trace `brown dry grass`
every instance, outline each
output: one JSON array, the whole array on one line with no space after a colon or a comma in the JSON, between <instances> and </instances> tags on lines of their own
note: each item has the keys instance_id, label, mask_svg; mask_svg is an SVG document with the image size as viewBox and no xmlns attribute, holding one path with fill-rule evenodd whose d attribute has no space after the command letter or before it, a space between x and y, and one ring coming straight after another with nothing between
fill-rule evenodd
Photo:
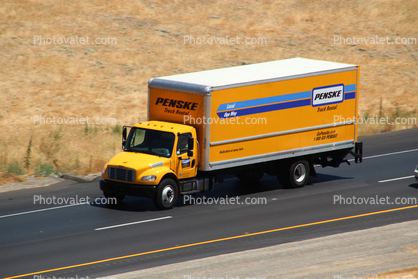
<instances>
[{"instance_id":1,"label":"brown dry grass","mask_svg":"<svg viewBox=\"0 0 418 279\"><path fill-rule=\"evenodd\" d=\"M370 276L370 278L375 278L394 279L414 279L418 278L418 267L413 267L415 268L406 269L398 271L392 271L383 273L379 275L374 276Z\"/></svg>"},{"instance_id":2,"label":"brown dry grass","mask_svg":"<svg viewBox=\"0 0 418 279\"><path fill-rule=\"evenodd\" d=\"M62 125L59 140L50 136L59 126L34 124L34 116L61 117L117 118L119 125L129 125L146 118L147 81L152 77L239 65L248 61L252 63L298 57L326 60L361 65L360 114L372 116L379 113L380 97L383 103L383 115L393 115L396 108L403 113L415 111L418 98L418 83L416 77L418 69L418 45L390 44L364 44L354 46L334 43L334 36L351 37L367 37L418 38L418 4L414 1L343 1L333 0L311 1L306 0L288 1L200 1L121 1L78 0L70 1L42 0L3 0L0 6L0 82L0 168L4 170L12 162L18 162L23 168L30 138L33 134L33 143L28 174L33 174L41 162L46 162L61 171L82 174L99 171L104 163L120 149L120 135L112 132L113 125L99 125L95 133L85 133L84 125ZM268 44L250 45L198 45L184 44L184 35L199 37L265 37ZM52 45L33 43L36 36L69 38L73 36L95 38L116 38L118 44L86 45ZM363 134L405 128L405 125L393 126L364 125L359 132Z\"/></svg>"},{"instance_id":3,"label":"brown dry grass","mask_svg":"<svg viewBox=\"0 0 418 279\"><path fill-rule=\"evenodd\" d=\"M26 178L22 176L13 175L13 176L1 173L0 174L0 178L1 182L5 184L8 183L21 182L26 181Z\"/></svg>"}]
</instances>

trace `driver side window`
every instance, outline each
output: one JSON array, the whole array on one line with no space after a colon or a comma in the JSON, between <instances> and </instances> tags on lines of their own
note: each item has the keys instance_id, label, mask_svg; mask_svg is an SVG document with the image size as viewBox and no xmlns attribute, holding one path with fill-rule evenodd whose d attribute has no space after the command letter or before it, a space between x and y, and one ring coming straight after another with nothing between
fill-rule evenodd
<instances>
[{"instance_id":1,"label":"driver side window","mask_svg":"<svg viewBox=\"0 0 418 279\"><path fill-rule=\"evenodd\" d=\"M138 146L143 143L144 139L145 131L141 129L135 129L133 135L132 134L132 139L129 147L134 147Z\"/></svg>"},{"instance_id":2,"label":"driver side window","mask_svg":"<svg viewBox=\"0 0 418 279\"><path fill-rule=\"evenodd\" d=\"M191 133L184 133L186 134L181 134L179 137L177 148L177 155L179 155L187 152L188 148L188 138L191 137Z\"/></svg>"}]
</instances>

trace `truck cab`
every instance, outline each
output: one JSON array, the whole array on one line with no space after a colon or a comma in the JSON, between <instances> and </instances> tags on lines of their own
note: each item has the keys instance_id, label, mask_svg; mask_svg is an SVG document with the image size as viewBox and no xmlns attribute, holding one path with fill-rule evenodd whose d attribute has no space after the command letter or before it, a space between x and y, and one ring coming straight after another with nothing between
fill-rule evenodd
<instances>
[{"instance_id":1,"label":"truck cab","mask_svg":"<svg viewBox=\"0 0 418 279\"><path fill-rule=\"evenodd\" d=\"M124 127L123 131L122 142L123 151L114 157L104 166L100 183L100 187L106 197L111 198L116 198L119 202L127 195L153 198L156 206L161 209L168 209L173 207L179 194L198 190L198 183L193 179L197 176L198 154L198 143L196 139L196 131L194 127L187 125L158 121L149 121L135 124L128 133L128 127Z\"/></svg>"}]
</instances>

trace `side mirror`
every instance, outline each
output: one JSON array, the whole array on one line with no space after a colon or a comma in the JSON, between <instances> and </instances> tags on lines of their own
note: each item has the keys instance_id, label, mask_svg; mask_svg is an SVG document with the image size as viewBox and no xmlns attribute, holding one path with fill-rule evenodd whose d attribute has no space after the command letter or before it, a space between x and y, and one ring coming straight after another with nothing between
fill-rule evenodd
<instances>
[{"instance_id":1,"label":"side mirror","mask_svg":"<svg viewBox=\"0 0 418 279\"><path fill-rule=\"evenodd\" d=\"M127 135L127 128L128 127L124 126L122 132L122 149L126 148L125 147Z\"/></svg>"},{"instance_id":2,"label":"side mirror","mask_svg":"<svg viewBox=\"0 0 418 279\"><path fill-rule=\"evenodd\" d=\"M130 129L133 127L131 126L123 126L122 131L122 148L124 151L127 139L128 132L128 128Z\"/></svg>"},{"instance_id":3,"label":"side mirror","mask_svg":"<svg viewBox=\"0 0 418 279\"><path fill-rule=\"evenodd\" d=\"M122 133L122 137L123 141L126 141L127 135L127 127L125 126L124 125Z\"/></svg>"}]
</instances>

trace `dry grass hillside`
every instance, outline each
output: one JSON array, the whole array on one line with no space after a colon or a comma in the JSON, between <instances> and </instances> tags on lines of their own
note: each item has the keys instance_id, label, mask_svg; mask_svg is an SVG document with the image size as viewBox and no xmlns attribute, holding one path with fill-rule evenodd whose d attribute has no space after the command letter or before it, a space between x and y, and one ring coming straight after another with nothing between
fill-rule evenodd
<instances>
[{"instance_id":1,"label":"dry grass hillside","mask_svg":"<svg viewBox=\"0 0 418 279\"><path fill-rule=\"evenodd\" d=\"M409 38L418 39L418 1L379 1L301 0L191 1L166 0L160 1L60 0L2 0L0 8L0 96L0 165L3 175L0 181L11 181L8 177L23 174L47 175L52 172L70 172L80 174L100 171L104 163L120 150L120 127L145 119L147 81L153 77L296 57L302 57L361 65L360 116L416 117L418 98L418 42L396 44L396 39ZM190 36L196 39L238 37L242 43L245 38L265 38L265 44L191 44L185 41ZM116 118L118 122L99 125L72 124L50 125L36 121L40 119L88 117L90 120ZM360 134L374 133L418 126L417 125L361 125ZM385 44L342 44L334 41L335 37L346 39L355 38L388 38ZM90 44L59 43L58 39L87 38ZM112 39L109 43L95 44L94 38ZM48 44L48 38L54 37L57 43Z\"/></svg>"}]
</instances>

